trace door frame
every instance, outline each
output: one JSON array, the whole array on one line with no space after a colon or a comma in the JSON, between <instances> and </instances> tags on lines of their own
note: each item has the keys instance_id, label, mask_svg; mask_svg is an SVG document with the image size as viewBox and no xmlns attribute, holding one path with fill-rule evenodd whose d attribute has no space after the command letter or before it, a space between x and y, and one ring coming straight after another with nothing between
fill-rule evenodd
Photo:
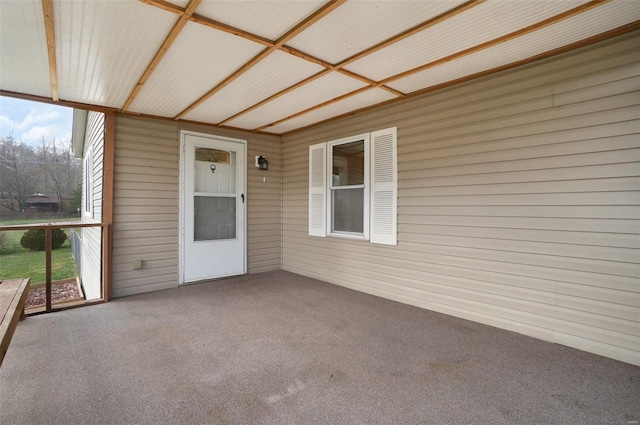
<instances>
[{"instance_id":1,"label":"door frame","mask_svg":"<svg viewBox=\"0 0 640 425\"><path fill-rule=\"evenodd\" d=\"M186 192L185 169L186 165L185 136L189 135L214 140L238 143L244 145L245 157L243 159L245 164L244 171L243 187L239 188L245 196L245 200L242 204L244 211L244 219L243 224L244 228L243 253L243 274L247 273L248 268L247 253L248 255L247 218L247 176L248 172L247 149L247 140L233 138L211 134L185 130L180 130L179 167L179 200L178 223L179 236L178 245L178 286L197 282L185 282L185 214L185 196ZM219 276L210 279L218 279L226 276ZM238 162L242 158L236 158Z\"/></svg>"}]
</instances>

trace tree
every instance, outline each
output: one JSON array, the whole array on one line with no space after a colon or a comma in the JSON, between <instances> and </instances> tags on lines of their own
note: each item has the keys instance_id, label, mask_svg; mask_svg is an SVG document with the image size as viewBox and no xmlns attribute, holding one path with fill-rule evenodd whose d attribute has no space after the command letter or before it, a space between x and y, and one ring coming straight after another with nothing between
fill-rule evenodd
<instances>
[{"instance_id":1,"label":"tree","mask_svg":"<svg viewBox=\"0 0 640 425\"><path fill-rule=\"evenodd\" d=\"M42 171L45 178L44 182L45 186L43 193L53 194L57 197L60 203L60 211L64 211L66 206L63 201L63 197L67 195L72 195L77 186L80 181L81 169L80 162L72 155L70 144L66 143L58 142L54 139L47 141L43 136L39 151L39 159L42 165Z\"/></svg>"},{"instance_id":2,"label":"tree","mask_svg":"<svg viewBox=\"0 0 640 425\"><path fill-rule=\"evenodd\" d=\"M42 139L37 149L15 140L12 135L5 137L0 137L0 191L3 206L13 211L23 211L27 206L27 199L36 193L40 193L57 196L62 212L65 208L62 198L72 195L80 182L81 176L81 161L73 156L69 142Z\"/></svg>"},{"instance_id":3,"label":"tree","mask_svg":"<svg viewBox=\"0 0 640 425\"><path fill-rule=\"evenodd\" d=\"M26 208L28 198L36 192L38 182L40 173L36 165L34 149L27 145L17 142L12 135L5 137L0 137L0 193L2 196L2 202L5 207L12 211L21 211Z\"/></svg>"}]
</instances>

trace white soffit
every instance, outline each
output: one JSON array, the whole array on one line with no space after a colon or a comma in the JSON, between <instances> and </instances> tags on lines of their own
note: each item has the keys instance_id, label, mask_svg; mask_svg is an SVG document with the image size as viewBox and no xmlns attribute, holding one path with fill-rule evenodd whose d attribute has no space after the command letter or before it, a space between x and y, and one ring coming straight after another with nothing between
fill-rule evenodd
<instances>
[{"instance_id":1,"label":"white soffit","mask_svg":"<svg viewBox=\"0 0 640 425\"><path fill-rule=\"evenodd\" d=\"M342 5L328 15L293 39L288 45L304 52L331 63L336 64L368 48L392 37L406 30L445 12L464 2L464 0L444 0L437 1L350 1Z\"/></svg>"},{"instance_id":2,"label":"white soffit","mask_svg":"<svg viewBox=\"0 0 640 425\"><path fill-rule=\"evenodd\" d=\"M588 0L521 0L515 1L489 0L439 24L389 46L348 65L344 68L378 81L425 64L508 34L583 4Z\"/></svg>"},{"instance_id":3,"label":"white soffit","mask_svg":"<svg viewBox=\"0 0 640 425\"><path fill-rule=\"evenodd\" d=\"M21 93L27 93L50 98L52 94L47 50L44 42L46 38L42 5L41 1L27 1L13 2L1 1L0 6L0 38L1 42L0 59L2 66L2 72L0 76L0 89ZM24 27L32 29L24 32Z\"/></svg>"},{"instance_id":4,"label":"white soffit","mask_svg":"<svg viewBox=\"0 0 640 425\"><path fill-rule=\"evenodd\" d=\"M124 104L145 69L162 43L176 19L176 16L139 2L103 1L57 1L54 5L59 92L61 99L118 108Z\"/></svg>"},{"instance_id":5,"label":"white soffit","mask_svg":"<svg viewBox=\"0 0 640 425\"><path fill-rule=\"evenodd\" d=\"M318 65L279 51L275 51L255 66L181 118L211 123L218 123L286 88L325 69Z\"/></svg>"},{"instance_id":6,"label":"white soffit","mask_svg":"<svg viewBox=\"0 0 640 425\"><path fill-rule=\"evenodd\" d=\"M360 109L396 98L396 96L385 90L378 88L371 89L328 105L310 112L265 129L265 131L278 133L282 133L312 124Z\"/></svg>"},{"instance_id":7,"label":"white soffit","mask_svg":"<svg viewBox=\"0 0 640 425\"><path fill-rule=\"evenodd\" d=\"M169 50L150 77L131 105L129 110L147 114L174 117L240 67L264 48L260 44L194 23L189 22L180 33Z\"/></svg>"},{"instance_id":8,"label":"white soffit","mask_svg":"<svg viewBox=\"0 0 640 425\"><path fill-rule=\"evenodd\" d=\"M392 88L407 93L485 71L534 56L610 30L640 19L640 1L619 0L611 2L530 34L502 43L489 49L483 50L409 76L388 84Z\"/></svg>"},{"instance_id":9,"label":"white soffit","mask_svg":"<svg viewBox=\"0 0 640 425\"><path fill-rule=\"evenodd\" d=\"M338 73L330 73L317 79L274 100L227 123L232 126L248 129L255 129L287 117L316 105L327 101L363 87L367 84Z\"/></svg>"},{"instance_id":10,"label":"white soffit","mask_svg":"<svg viewBox=\"0 0 640 425\"><path fill-rule=\"evenodd\" d=\"M305 18L323 5L325 1L313 1L309 0L301 1L217 1L204 0L196 10L197 14L274 41L280 37Z\"/></svg>"}]
</instances>

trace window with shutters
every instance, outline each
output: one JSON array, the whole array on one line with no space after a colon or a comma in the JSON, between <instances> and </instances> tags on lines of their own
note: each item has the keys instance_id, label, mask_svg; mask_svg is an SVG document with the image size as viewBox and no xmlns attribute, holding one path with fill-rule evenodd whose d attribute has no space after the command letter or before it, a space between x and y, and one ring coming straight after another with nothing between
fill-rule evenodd
<instances>
[{"instance_id":1,"label":"window with shutters","mask_svg":"<svg viewBox=\"0 0 640 425\"><path fill-rule=\"evenodd\" d=\"M397 173L397 131L394 127L386 129L310 146L309 153L309 234L313 236L336 236L367 240L373 243L396 245Z\"/></svg>"}]
</instances>

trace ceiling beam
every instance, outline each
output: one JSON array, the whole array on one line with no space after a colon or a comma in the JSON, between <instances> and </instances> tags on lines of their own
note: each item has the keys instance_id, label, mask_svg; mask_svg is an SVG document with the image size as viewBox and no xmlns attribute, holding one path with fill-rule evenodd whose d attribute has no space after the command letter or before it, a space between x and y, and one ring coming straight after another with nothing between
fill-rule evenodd
<instances>
[{"instance_id":1,"label":"ceiling beam","mask_svg":"<svg viewBox=\"0 0 640 425\"><path fill-rule=\"evenodd\" d=\"M302 31L294 32L295 28L275 43L281 50L325 67L329 71L333 70L368 84L372 87L379 87L399 97L405 96L405 94L386 85L345 69L343 67L352 62L363 57L426 29L442 22L468 10L487 0L471 0L438 16L413 27L351 57L336 65L328 63L284 44ZM301 86L304 81L295 84L248 108L235 114L219 123L221 125L232 120L261 106L277 97L285 94ZM321 74L316 74L313 79L317 78Z\"/></svg>"},{"instance_id":2,"label":"ceiling beam","mask_svg":"<svg viewBox=\"0 0 640 425\"><path fill-rule=\"evenodd\" d=\"M359 94L372 89L375 87L367 86L353 91L337 97L316 105L307 109L296 113L285 118L278 120L274 122L260 127L253 131L262 131L268 128L279 124L305 114L329 105L333 104L342 100Z\"/></svg>"},{"instance_id":3,"label":"ceiling beam","mask_svg":"<svg viewBox=\"0 0 640 425\"><path fill-rule=\"evenodd\" d=\"M148 79L151 75L167 52L168 50L200 4L201 0L190 0L190 2L181 14L150 63L145 70L122 108L122 111L127 111Z\"/></svg>"},{"instance_id":4,"label":"ceiling beam","mask_svg":"<svg viewBox=\"0 0 640 425\"><path fill-rule=\"evenodd\" d=\"M49 68L52 100L57 102L59 100L58 85L57 70L56 49L54 24L53 7L52 0L42 0L42 5L44 17L46 40L48 55Z\"/></svg>"},{"instance_id":5,"label":"ceiling beam","mask_svg":"<svg viewBox=\"0 0 640 425\"><path fill-rule=\"evenodd\" d=\"M427 29L441 23L446 20L450 19L486 1L487 0L470 0L465 3L460 5L437 16L396 35L375 45L352 56L339 63L337 67L343 67L375 52L391 45Z\"/></svg>"},{"instance_id":6,"label":"ceiling beam","mask_svg":"<svg viewBox=\"0 0 640 425\"><path fill-rule=\"evenodd\" d=\"M174 117L174 120L178 120L204 102L216 93L238 78L273 52L276 48L268 48L263 50L230 75L220 83L215 86L210 90Z\"/></svg>"},{"instance_id":7,"label":"ceiling beam","mask_svg":"<svg viewBox=\"0 0 640 425\"><path fill-rule=\"evenodd\" d=\"M276 41L276 47L280 47L285 45L289 41L302 32L336 9L348 0L331 0L324 5L295 26Z\"/></svg>"},{"instance_id":8,"label":"ceiling beam","mask_svg":"<svg viewBox=\"0 0 640 425\"><path fill-rule=\"evenodd\" d=\"M419 90L406 94L404 98L397 98L388 100L380 103L355 110L339 115L311 124L281 133L276 133L281 136L285 136L293 134L348 117L358 113L361 113L393 104L400 101L428 94L433 92L494 74L562 54L632 32L640 30L640 20L631 23L573 43L514 62L453 80Z\"/></svg>"},{"instance_id":9,"label":"ceiling beam","mask_svg":"<svg viewBox=\"0 0 640 425\"><path fill-rule=\"evenodd\" d=\"M524 28L508 34L442 58L401 73L389 77L380 81L380 83L385 84L420 72L425 70L460 58L528 34L570 18L592 9L612 0L592 0L592 1Z\"/></svg>"},{"instance_id":10,"label":"ceiling beam","mask_svg":"<svg viewBox=\"0 0 640 425\"><path fill-rule=\"evenodd\" d=\"M249 40L267 47L274 48L276 44L272 41L254 34L248 32L231 26L214 20L197 14L193 14L190 20L194 22L208 27L217 30Z\"/></svg>"},{"instance_id":11,"label":"ceiling beam","mask_svg":"<svg viewBox=\"0 0 640 425\"><path fill-rule=\"evenodd\" d=\"M205 94L173 118L178 120L236 79L252 68L272 53L284 45L288 41L317 21L331 12L344 3L347 0L330 0L317 10L299 23L269 47L260 53L233 73L223 81L214 87ZM250 33L237 29L233 29L246 36ZM251 37L264 40L261 37L251 34ZM232 28L230 27L225 25L225 27ZM216 21L208 20L212 22Z\"/></svg>"},{"instance_id":12,"label":"ceiling beam","mask_svg":"<svg viewBox=\"0 0 640 425\"><path fill-rule=\"evenodd\" d=\"M325 69L297 83L282 90L243 110L225 119L217 124L223 125L235 119L236 118L254 110L264 105L281 96L307 84L317 79L330 73L331 70Z\"/></svg>"},{"instance_id":13,"label":"ceiling beam","mask_svg":"<svg viewBox=\"0 0 640 425\"><path fill-rule=\"evenodd\" d=\"M185 9L183 8L163 0L138 0L141 2L161 9L175 14L182 15L185 13Z\"/></svg>"}]
</instances>

